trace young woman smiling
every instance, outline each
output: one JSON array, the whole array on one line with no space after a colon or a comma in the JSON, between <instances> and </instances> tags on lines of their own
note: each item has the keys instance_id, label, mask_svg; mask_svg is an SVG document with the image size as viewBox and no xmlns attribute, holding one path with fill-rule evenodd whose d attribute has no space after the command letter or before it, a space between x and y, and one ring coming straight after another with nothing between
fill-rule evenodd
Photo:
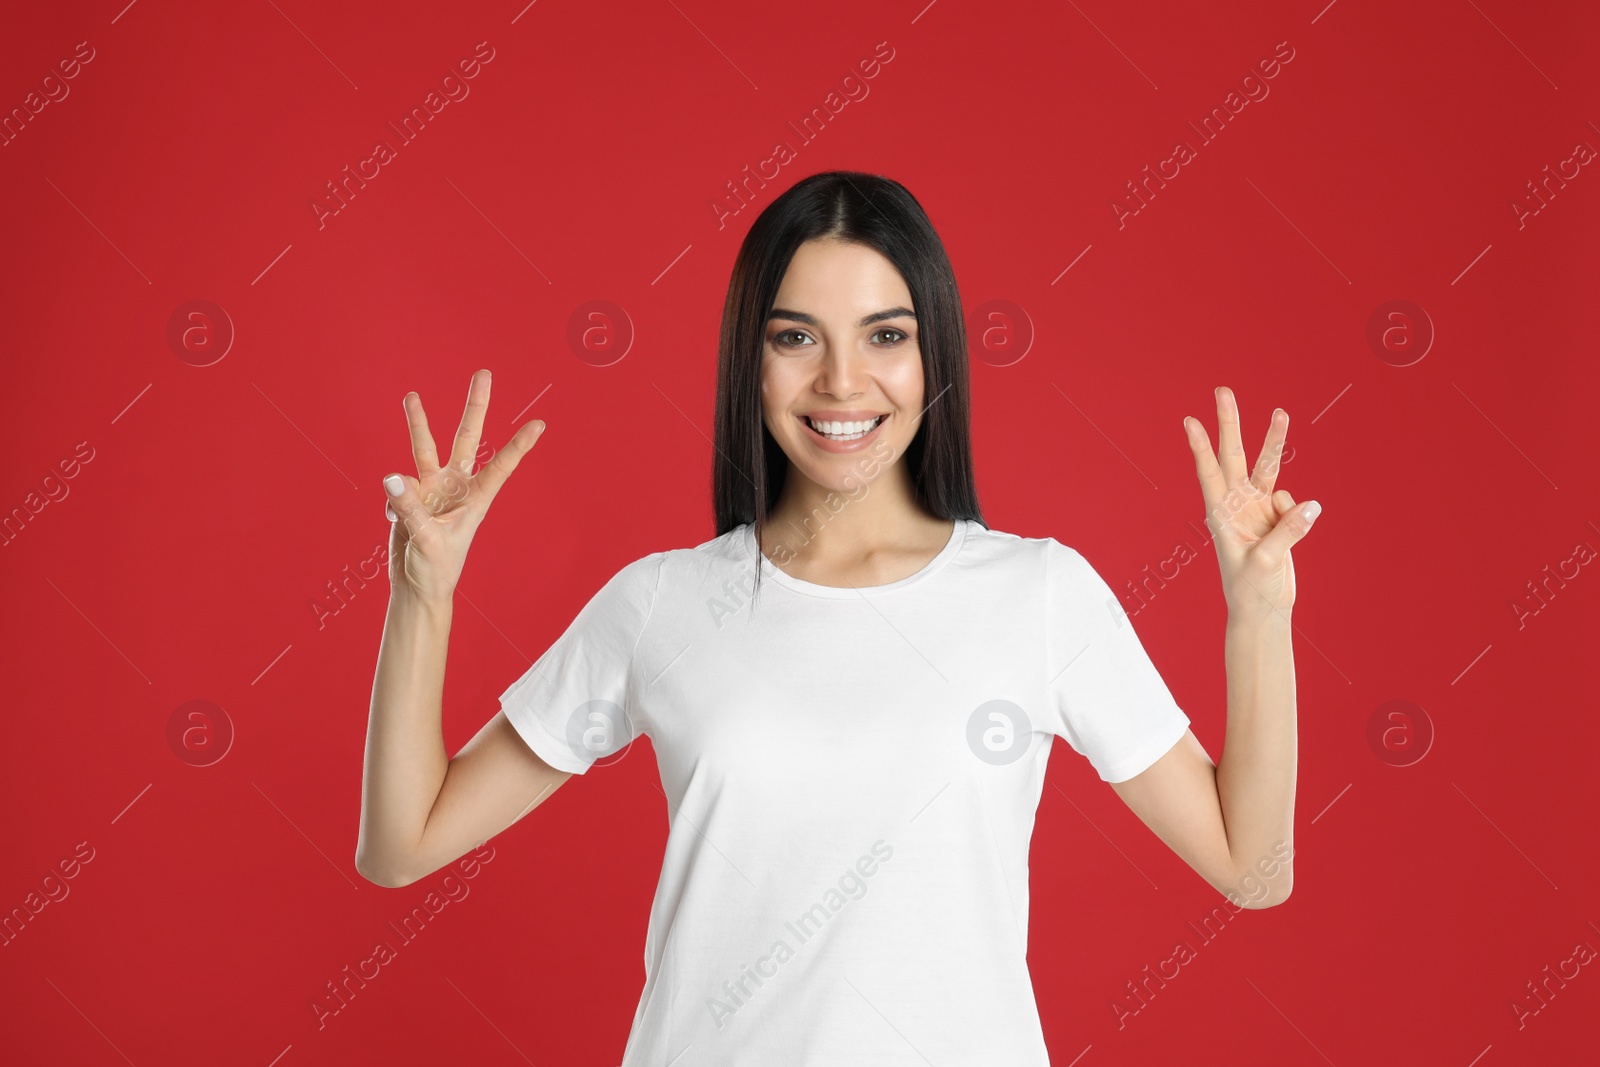
<instances>
[{"instance_id":1,"label":"young woman smiling","mask_svg":"<svg viewBox=\"0 0 1600 1067\"><path fill-rule=\"evenodd\" d=\"M1217 390L1220 462L1199 420L1183 420L1216 546L1226 606L1227 748L1213 765L1101 577L1080 553L1054 539L991 530L978 510L969 439L967 349L954 274L928 217L903 185L871 174L833 171L799 181L756 219L733 266L720 339L713 494L717 536L696 546L658 551L621 567L534 665L501 694L501 709L453 759L442 746L440 701L453 594L473 533L500 488L545 428L528 422L480 472L471 473L491 386L487 370L476 373L450 456L441 465L416 394L405 397L417 476L390 475L392 594L371 702L357 866L374 883L400 887L436 870L524 816L568 780L647 733L656 754L671 825L648 927L645 980L621 1064L878 1064L902 1062L1048 1064L1027 964L1028 849L1053 737L1065 738L1161 840L1237 907L1268 907L1289 895L1296 765L1296 710L1289 616L1296 590L1290 551L1317 512L1274 487L1288 416L1275 410L1258 463L1247 471L1232 392ZM715 606L730 588L751 593L732 616Z\"/></svg>"}]
</instances>

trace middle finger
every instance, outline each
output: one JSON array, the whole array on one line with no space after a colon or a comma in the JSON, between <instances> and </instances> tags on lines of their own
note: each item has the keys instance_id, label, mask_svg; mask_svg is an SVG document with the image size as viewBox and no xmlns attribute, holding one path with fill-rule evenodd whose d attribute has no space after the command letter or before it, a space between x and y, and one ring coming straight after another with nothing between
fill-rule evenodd
<instances>
[{"instance_id":1,"label":"middle finger","mask_svg":"<svg viewBox=\"0 0 1600 1067\"><path fill-rule=\"evenodd\" d=\"M1226 485L1231 490L1247 480L1247 473L1240 431L1238 411L1234 395L1229 387L1223 386L1216 389L1219 428L1218 459Z\"/></svg>"},{"instance_id":2,"label":"middle finger","mask_svg":"<svg viewBox=\"0 0 1600 1067\"><path fill-rule=\"evenodd\" d=\"M469 393L462 419L453 444L450 462L452 467L470 475L482 433L482 427L490 395L491 375L487 368L474 372L469 387Z\"/></svg>"}]
</instances>

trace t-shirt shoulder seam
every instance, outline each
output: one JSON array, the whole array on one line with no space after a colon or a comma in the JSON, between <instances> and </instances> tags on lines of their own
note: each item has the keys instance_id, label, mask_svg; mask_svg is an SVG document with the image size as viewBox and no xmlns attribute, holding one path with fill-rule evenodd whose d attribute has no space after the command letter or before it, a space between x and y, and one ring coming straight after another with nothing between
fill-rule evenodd
<instances>
[{"instance_id":1,"label":"t-shirt shoulder seam","mask_svg":"<svg viewBox=\"0 0 1600 1067\"><path fill-rule=\"evenodd\" d=\"M625 714L629 716L631 722L633 688L631 680L637 661L638 650L653 615L658 598L666 558L670 550L662 550L644 558L646 562L653 558L656 562L656 575L648 608L628 657L627 672L631 682L624 689Z\"/></svg>"}]
</instances>

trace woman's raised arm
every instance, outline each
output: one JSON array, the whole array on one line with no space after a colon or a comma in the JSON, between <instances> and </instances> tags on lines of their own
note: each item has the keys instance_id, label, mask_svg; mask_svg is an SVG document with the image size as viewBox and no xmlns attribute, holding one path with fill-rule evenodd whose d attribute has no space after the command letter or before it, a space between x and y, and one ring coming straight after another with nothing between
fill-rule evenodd
<instances>
[{"instance_id":1,"label":"woman's raised arm","mask_svg":"<svg viewBox=\"0 0 1600 1067\"><path fill-rule=\"evenodd\" d=\"M390 600L373 686L366 743L356 866L361 875L382 886L400 887L438 869L509 826L550 795L571 775L549 766L524 744L500 712L451 760L445 751L442 732L442 694L454 592L474 533L501 486L544 431L543 421L526 422L479 473L471 473L490 396L491 373L481 369L472 377L466 408L447 463L439 461L419 396L411 392L404 399L417 475L391 474L385 481L392 521L389 556Z\"/></svg>"}]
</instances>

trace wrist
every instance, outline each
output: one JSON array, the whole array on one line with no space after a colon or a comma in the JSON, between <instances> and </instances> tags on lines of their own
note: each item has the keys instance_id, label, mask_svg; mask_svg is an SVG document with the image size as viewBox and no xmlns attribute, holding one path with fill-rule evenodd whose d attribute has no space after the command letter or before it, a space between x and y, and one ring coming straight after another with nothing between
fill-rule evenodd
<instances>
[{"instance_id":1,"label":"wrist","mask_svg":"<svg viewBox=\"0 0 1600 1067\"><path fill-rule=\"evenodd\" d=\"M407 585L391 583L391 608L431 617L448 618L453 612L453 596L447 594L442 596L421 593Z\"/></svg>"},{"instance_id":2,"label":"wrist","mask_svg":"<svg viewBox=\"0 0 1600 1067\"><path fill-rule=\"evenodd\" d=\"M1226 627L1229 632L1287 633L1292 631L1291 609L1285 608L1275 610L1268 608L1239 610L1230 608L1227 618Z\"/></svg>"}]
</instances>

